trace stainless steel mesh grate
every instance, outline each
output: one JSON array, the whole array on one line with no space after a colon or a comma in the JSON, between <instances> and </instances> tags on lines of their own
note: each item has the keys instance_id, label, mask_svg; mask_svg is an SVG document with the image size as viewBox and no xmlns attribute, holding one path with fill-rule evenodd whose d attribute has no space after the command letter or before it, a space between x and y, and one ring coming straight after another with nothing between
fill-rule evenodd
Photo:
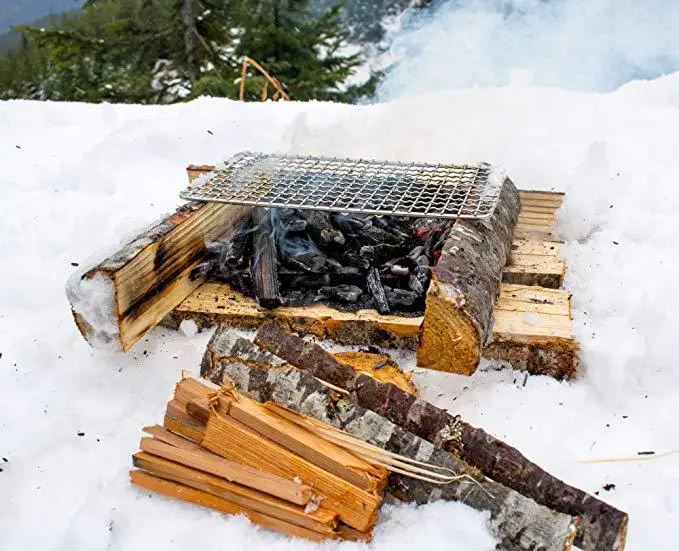
<instances>
[{"instance_id":1,"label":"stainless steel mesh grate","mask_svg":"<svg viewBox=\"0 0 679 551\"><path fill-rule=\"evenodd\" d=\"M293 208L351 213L456 219L461 218L483 219L492 215L498 200L503 179L494 176L490 165L450 165L345 159L339 158L264 154L245 152L236 155L213 173L198 178L180 196L185 199L206 202L218 202L269 207Z\"/></svg>"}]
</instances>

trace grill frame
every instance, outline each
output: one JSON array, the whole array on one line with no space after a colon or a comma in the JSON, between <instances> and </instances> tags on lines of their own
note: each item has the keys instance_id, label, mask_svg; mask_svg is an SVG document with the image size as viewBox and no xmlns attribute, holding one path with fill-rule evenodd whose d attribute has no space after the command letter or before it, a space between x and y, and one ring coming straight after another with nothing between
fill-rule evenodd
<instances>
[{"instance_id":1,"label":"grill frame","mask_svg":"<svg viewBox=\"0 0 679 551\"><path fill-rule=\"evenodd\" d=\"M274 208L292 208L367 215L384 215L449 219L487 219L492 215L498 202L505 175L487 163L472 165L455 165L277 154L265 154L246 151L237 154L211 173L198 178L180 195L183 199L204 202L212 202Z\"/></svg>"}]
</instances>

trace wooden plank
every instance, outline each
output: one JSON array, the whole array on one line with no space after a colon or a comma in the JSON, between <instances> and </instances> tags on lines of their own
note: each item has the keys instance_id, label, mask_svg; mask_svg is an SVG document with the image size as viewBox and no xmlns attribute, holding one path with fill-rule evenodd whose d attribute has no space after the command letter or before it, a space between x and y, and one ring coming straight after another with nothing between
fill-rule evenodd
<instances>
[{"instance_id":1,"label":"wooden plank","mask_svg":"<svg viewBox=\"0 0 679 551\"><path fill-rule=\"evenodd\" d=\"M506 283L529 285L537 285L550 288L559 288L563 283L565 272L565 262L553 255L521 254L512 253L509 262L503 271L503 281Z\"/></svg>"},{"instance_id":2,"label":"wooden plank","mask_svg":"<svg viewBox=\"0 0 679 551\"><path fill-rule=\"evenodd\" d=\"M380 497L361 489L318 467L306 460L290 452L283 447L265 438L230 418L211 414L200 445L230 460L237 461L254 468L263 469L275 475L292 480L297 479L310 486L326 498L321 502L325 508L338 513L341 520L348 525L362 532L368 531L375 523L377 510L381 501Z\"/></svg>"},{"instance_id":3,"label":"wooden plank","mask_svg":"<svg viewBox=\"0 0 679 551\"><path fill-rule=\"evenodd\" d=\"M513 244L511 250L511 255L517 254L528 255L539 255L556 257L561 253L562 243L551 241L533 241L520 239L516 239Z\"/></svg>"},{"instance_id":4,"label":"wooden plank","mask_svg":"<svg viewBox=\"0 0 679 551\"><path fill-rule=\"evenodd\" d=\"M210 508L231 515L245 514L251 522L272 530L293 536L307 539L317 542L334 538L325 534L262 514L249 508L241 506L212 494L172 481L157 477L140 470L130 470L130 479L133 484L143 488L166 496Z\"/></svg>"}]
</instances>

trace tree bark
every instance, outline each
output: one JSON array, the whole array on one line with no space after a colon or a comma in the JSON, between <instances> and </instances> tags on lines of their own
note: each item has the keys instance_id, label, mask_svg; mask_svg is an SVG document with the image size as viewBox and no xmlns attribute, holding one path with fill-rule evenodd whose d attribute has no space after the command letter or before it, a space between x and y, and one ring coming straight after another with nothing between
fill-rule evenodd
<instances>
[{"instance_id":1,"label":"tree bark","mask_svg":"<svg viewBox=\"0 0 679 551\"><path fill-rule=\"evenodd\" d=\"M509 179L505 179L496 208L491 217L485 220L459 220L455 222L444 244L439 262L432 268L432 278L428 292L420 342L417 353L418 365L427 368L470 375L476 370L481 357L481 352L492 330L492 315L499 292L505 266L509 257L521 205L518 191Z\"/></svg>"},{"instance_id":2,"label":"tree bark","mask_svg":"<svg viewBox=\"0 0 679 551\"><path fill-rule=\"evenodd\" d=\"M438 485L394 474L390 475L387 490L400 500L422 504L442 499L458 501L481 511L490 513L490 528L498 541L497 548L506 551L568 551L576 534L579 521L567 515L552 511L515 491L485 477L476 469L375 413L362 408L324 385L310 373L292 368L264 368L229 359L220 361L219 369L213 371L212 381L218 384L232 381L241 393L260 402L271 401L346 431L360 439L392 452L448 469L466 477L446 485Z\"/></svg>"},{"instance_id":3,"label":"tree bark","mask_svg":"<svg viewBox=\"0 0 679 551\"><path fill-rule=\"evenodd\" d=\"M192 86L197 78L197 72L195 56L195 52L197 45L197 39L198 33L196 25L197 13L197 0L182 0L181 11L181 16L184 34L184 47L189 76Z\"/></svg>"},{"instance_id":4,"label":"tree bark","mask_svg":"<svg viewBox=\"0 0 679 551\"><path fill-rule=\"evenodd\" d=\"M279 323L269 322L262 327L255 337L255 343L296 367L308 371L316 377L347 390L359 405L376 413L477 468L485 475L533 499L538 503L565 514L583 517L582 547L599 551L621 551L624 547L628 518L626 514L582 491L566 484L527 459L516 449L463 421L459 415L453 415L400 389L393 384L380 382L367 375L358 374L349 366L338 362L319 346L287 332Z\"/></svg>"}]
</instances>

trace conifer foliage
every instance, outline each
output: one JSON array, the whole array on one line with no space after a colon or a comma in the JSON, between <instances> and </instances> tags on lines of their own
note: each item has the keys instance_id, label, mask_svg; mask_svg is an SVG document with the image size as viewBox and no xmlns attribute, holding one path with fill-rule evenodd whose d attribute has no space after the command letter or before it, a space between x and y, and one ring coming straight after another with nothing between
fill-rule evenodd
<instances>
[{"instance_id":1,"label":"conifer foliage","mask_svg":"<svg viewBox=\"0 0 679 551\"><path fill-rule=\"evenodd\" d=\"M343 36L339 5L316 17L312 16L307 0L88 0L82 9L69 15L52 28L19 27L24 38L21 48L0 57L0 99L19 98L72 101L140 103L170 103L204 95L238 98L242 63L246 55L257 61L284 86L290 99L352 101L373 91L377 75L360 86L346 86L346 81L361 63L360 54L348 54ZM245 100L260 100L267 79L253 67L249 67L246 79Z\"/></svg>"}]
</instances>

